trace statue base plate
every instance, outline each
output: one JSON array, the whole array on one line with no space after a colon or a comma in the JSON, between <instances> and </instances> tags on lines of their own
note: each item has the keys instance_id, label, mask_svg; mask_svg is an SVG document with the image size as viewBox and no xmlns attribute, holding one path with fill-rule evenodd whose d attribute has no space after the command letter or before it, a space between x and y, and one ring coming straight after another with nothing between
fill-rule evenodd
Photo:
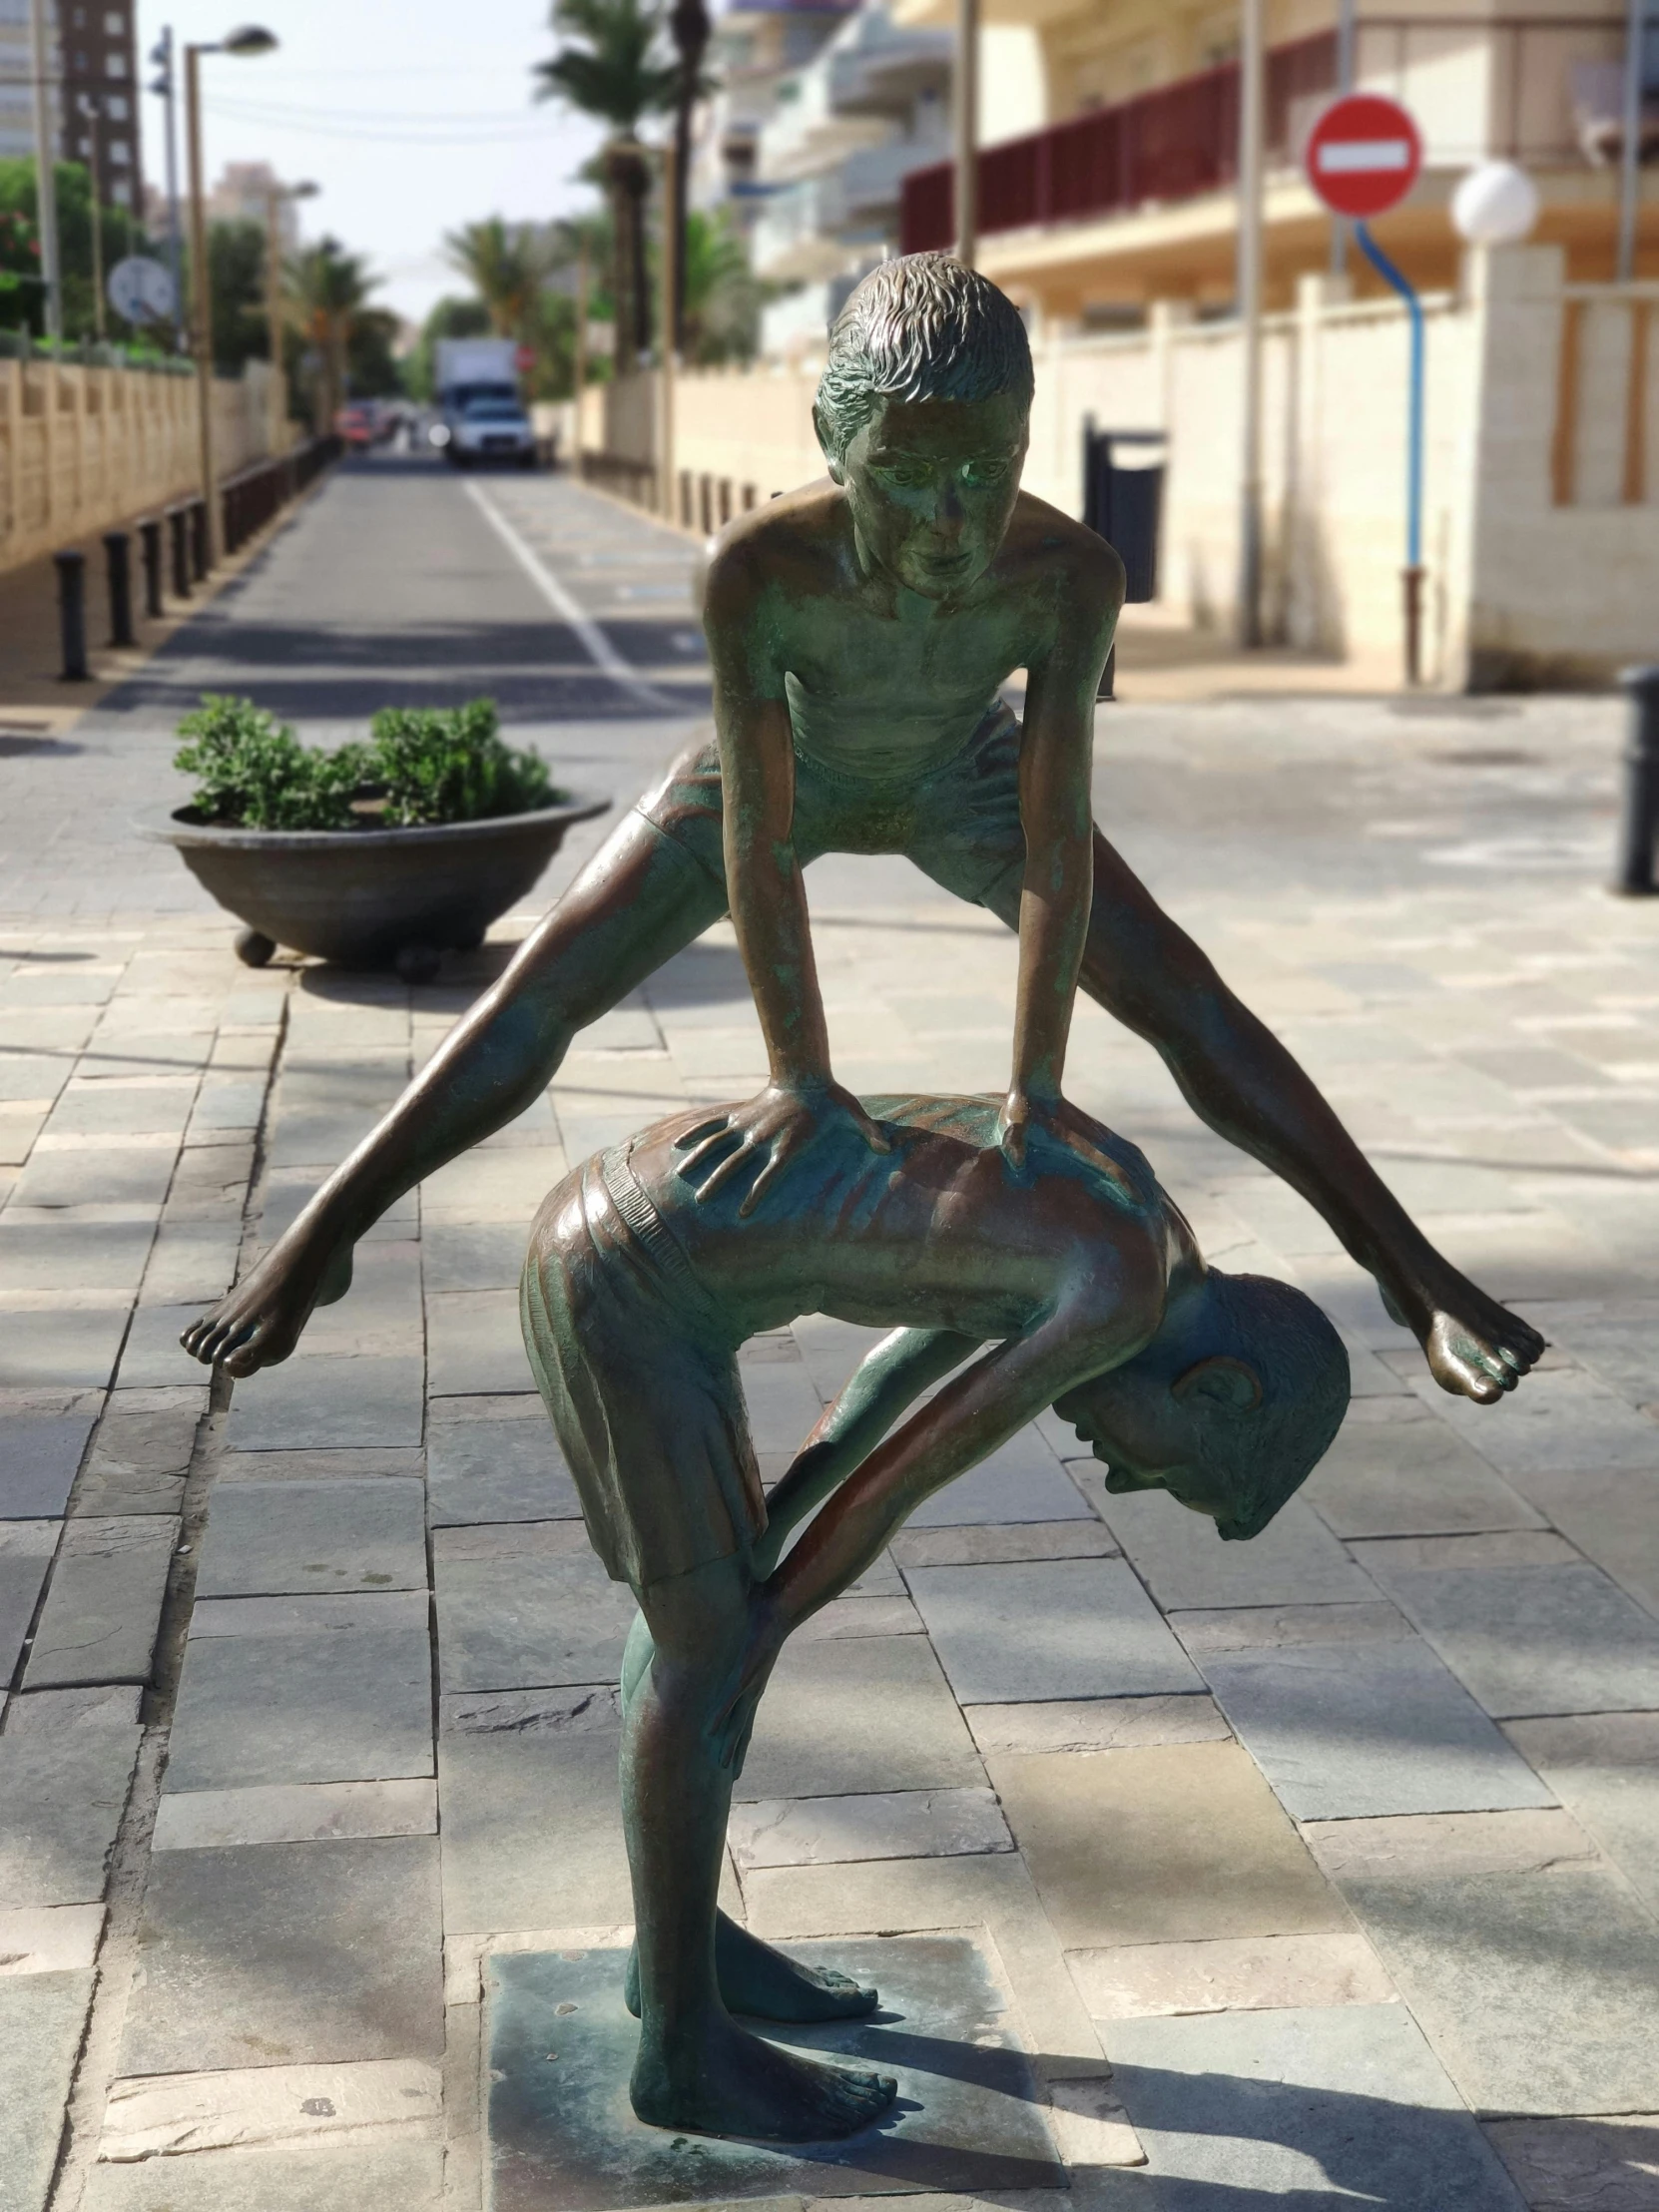
<instances>
[{"instance_id":1,"label":"statue base plate","mask_svg":"<svg viewBox=\"0 0 1659 2212\"><path fill-rule=\"evenodd\" d=\"M491 2212L629 2212L636 2207L914 2192L965 2194L1066 2187L1068 2181L1047 2127L1042 2097L991 1958L971 1936L931 1935L800 1941L784 1946L804 1961L833 1965L879 1987L882 2002L873 2017L822 2027L765 2026L768 2037L790 2048L859 2062L898 2077L898 2101L873 2128L845 2141L821 2145L778 2145L656 2130L637 2121L626 2095L639 2029L623 2004L624 1951L502 1952L485 1956L488 2204Z\"/></svg>"}]
</instances>

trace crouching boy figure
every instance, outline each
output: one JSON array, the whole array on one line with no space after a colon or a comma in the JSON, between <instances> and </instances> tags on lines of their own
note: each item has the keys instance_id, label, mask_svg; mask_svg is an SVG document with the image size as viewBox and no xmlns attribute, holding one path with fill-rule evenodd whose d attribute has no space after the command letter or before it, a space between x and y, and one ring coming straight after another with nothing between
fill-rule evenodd
<instances>
[{"instance_id":1,"label":"crouching boy figure","mask_svg":"<svg viewBox=\"0 0 1659 2212\"><path fill-rule=\"evenodd\" d=\"M1110 1464L1113 1486L1161 1485L1232 1538L1255 1535L1326 1451L1349 1402L1348 1360L1335 1330L1305 1296L1276 1282L1207 1271L1188 1228L1134 1147L1084 1119L1032 1128L1018 1162L998 1143L998 1101L921 1099L868 1104L880 1151L850 1115L773 1174L753 1154L722 1176L746 1136L741 1114L687 1112L583 1165L548 1197L536 1222L521 1295L526 1343L600 1557L641 1606L626 1665L621 1794L638 1924L630 1992L643 2026L630 2092L639 2117L660 2127L790 2141L839 2139L872 2123L896 2095L892 2078L800 2058L732 2017L799 2021L868 2013L875 1991L797 1965L717 1912L718 1882L733 1785L771 1668L791 1631L858 1578L915 1506L1056 1401ZM744 1340L815 1310L894 1331L862 1365L767 1503L748 1431L736 1356ZM894 1426L919 1393L948 1377L934 1396ZM815 1514L782 1564L783 1541Z\"/></svg>"}]
</instances>

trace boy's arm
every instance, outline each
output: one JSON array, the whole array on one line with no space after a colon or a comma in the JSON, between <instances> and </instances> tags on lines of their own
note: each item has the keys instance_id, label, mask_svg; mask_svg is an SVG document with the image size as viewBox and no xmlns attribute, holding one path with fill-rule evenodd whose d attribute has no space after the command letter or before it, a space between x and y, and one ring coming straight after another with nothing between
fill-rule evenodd
<instances>
[{"instance_id":1,"label":"boy's arm","mask_svg":"<svg viewBox=\"0 0 1659 2212\"><path fill-rule=\"evenodd\" d=\"M1027 849L1019 914L1019 964L1011 1084L1000 1123L1004 1148L1015 1161L1023 1157L1025 1131L1033 1120L1057 1119L1064 1113L1061 1084L1078 977L1088 931L1093 887L1091 775L1096 694L1122 598L1123 566L1111 549L1100 542L1097 555L1068 572L1049 648L1030 662L1019 770L1020 812Z\"/></svg>"},{"instance_id":2,"label":"boy's arm","mask_svg":"<svg viewBox=\"0 0 1659 2212\"><path fill-rule=\"evenodd\" d=\"M709 579L705 618L714 676L714 712L722 766L725 863L731 914L766 1042L771 1076L765 1090L747 1106L699 1132L687 1166L740 1139L698 1189L703 1200L760 1155L763 1164L739 1211L750 1213L769 1181L836 1115L850 1118L873 1149L887 1150L886 1141L855 1099L834 1082L802 873L793 838L795 764L792 724L771 636L776 618L769 587L757 582L748 547L718 557Z\"/></svg>"}]
</instances>

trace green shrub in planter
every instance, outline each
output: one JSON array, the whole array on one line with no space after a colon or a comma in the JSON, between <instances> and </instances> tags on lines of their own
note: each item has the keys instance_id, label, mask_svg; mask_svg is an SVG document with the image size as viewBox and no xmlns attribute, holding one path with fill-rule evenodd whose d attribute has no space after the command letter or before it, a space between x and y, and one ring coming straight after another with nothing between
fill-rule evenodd
<instances>
[{"instance_id":1,"label":"green shrub in planter","mask_svg":"<svg viewBox=\"0 0 1659 2212\"><path fill-rule=\"evenodd\" d=\"M175 766L199 780L191 803L199 821L228 827L285 830L328 830L444 825L519 814L561 803L546 765L535 752L510 748L500 739L495 702L483 698L453 710L385 709L373 717L369 742L345 744L331 751L299 744L292 731L247 700L206 694L200 709L182 721Z\"/></svg>"}]
</instances>

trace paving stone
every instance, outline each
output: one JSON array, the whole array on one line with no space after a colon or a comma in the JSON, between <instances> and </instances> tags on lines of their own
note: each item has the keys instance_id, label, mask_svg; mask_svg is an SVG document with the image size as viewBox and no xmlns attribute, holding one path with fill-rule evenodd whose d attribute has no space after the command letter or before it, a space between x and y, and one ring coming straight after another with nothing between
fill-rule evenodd
<instances>
[{"instance_id":1,"label":"paving stone","mask_svg":"<svg viewBox=\"0 0 1659 2212\"><path fill-rule=\"evenodd\" d=\"M118 1374L118 1387L157 1386L194 1382L203 1376L203 1368L184 1349L180 1341L183 1331L203 1316L203 1303L194 1300L172 1305L141 1305L137 1308L121 1356Z\"/></svg>"},{"instance_id":2,"label":"paving stone","mask_svg":"<svg viewBox=\"0 0 1659 2212\"><path fill-rule=\"evenodd\" d=\"M311 1358L291 1361L237 1383L228 1434L230 1447L240 1451L376 1446L417 1446L422 1442L424 1362L415 1356L385 1356L335 1359Z\"/></svg>"},{"instance_id":3,"label":"paving stone","mask_svg":"<svg viewBox=\"0 0 1659 2212\"><path fill-rule=\"evenodd\" d=\"M187 1077L128 1077L88 1082L75 1077L60 1093L49 1124L55 1134L101 1134L132 1135L147 1133L182 1134L195 1100L199 1082L194 1074Z\"/></svg>"},{"instance_id":4,"label":"paving stone","mask_svg":"<svg viewBox=\"0 0 1659 2212\"><path fill-rule=\"evenodd\" d=\"M25 1689L148 1681L180 1523L166 1515L75 1519L68 1522L24 1677Z\"/></svg>"},{"instance_id":5,"label":"paving stone","mask_svg":"<svg viewBox=\"0 0 1659 2212\"><path fill-rule=\"evenodd\" d=\"M1481 1407L1468 1400L1445 1395L1427 1376L1412 1378L1413 1389L1525 1495L1528 1475L1567 1467L1587 1469L1617 1467L1659 1469L1659 1425L1625 1403L1614 1391L1588 1374L1569 1369L1544 1369L1529 1375L1526 1385L1495 1407Z\"/></svg>"},{"instance_id":6,"label":"paving stone","mask_svg":"<svg viewBox=\"0 0 1659 2212\"><path fill-rule=\"evenodd\" d=\"M437 1833L435 1785L428 1780L405 1780L302 1785L282 1784L250 1789L165 1794L160 1801L152 1843L154 1851Z\"/></svg>"},{"instance_id":7,"label":"paving stone","mask_svg":"<svg viewBox=\"0 0 1659 2212\"><path fill-rule=\"evenodd\" d=\"M1370 1399L1353 1408L1335 1443L1311 1475L1302 1494L1337 1535L1347 1538L1432 1534L1539 1526L1539 1516L1463 1438L1414 1399Z\"/></svg>"},{"instance_id":8,"label":"paving stone","mask_svg":"<svg viewBox=\"0 0 1659 2212\"><path fill-rule=\"evenodd\" d=\"M1400 2005L1351 2005L1117 2022L1109 2038L1115 2084L1149 2157L1142 2200L1161 2207L1238 2204L1333 2205L1351 2198L1384 2205L1397 2212L1523 2212L1520 2200L1416 2024Z\"/></svg>"},{"instance_id":9,"label":"paving stone","mask_svg":"<svg viewBox=\"0 0 1659 2212\"><path fill-rule=\"evenodd\" d=\"M1071 1951L1067 1959L1092 2018L1101 2023L1152 2016L1347 2004L1382 2004L1397 2001L1386 1975L1366 1937L1357 1934L1332 1933L1122 1946Z\"/></svg>"},{"instance_id":10,"label":"paving stone","mask_svg":"<svg viewBox=\"0 0 1659 2212\"><path fill-rule=\"evenodd\" d=\"M620 1720L613 1689L593 1693L543 1692L538 1706L529 1693L514 1693L525 1702L504 1710L505 1700L444 1699L446 1725L439 1739L439 1776L443 1821L444 1928L450 1936L470 1931L612 1926L633 1921L632 1897L622 1835L618 1771ZM460 1728L449 1723L457 1712L475 1724Z\"/></svg>"},{"instance_id":11,"label":"paving stone","mask_svg":"<svg viewBox=\"0 0 1659 2212\"><path fill-rule=\"evenodd\" d=\"M1061 1943L1068 1949L1129 1943L1324 1932L1346 1928L1348 1917L1245 1752L1232 1743L1200 1743L1094 1754L994 1755L987 1770Z\"/></svg>"},{"instance_id":12,"label":"paving stone","mask_svg":"<svg viewBox=\"0 0 1659 2212\"><path fill-rule=\"evenodd\" d=\"M481 1419L451 1423L433 1419L428 1436L428 1510L432 1525L580 1518L580 1506L573 1480L538 1397L533 1418Z\"/></svg>"},{"instance_id":13,"label":"paving stone","mask_svg":"<svg viewBox=\"0 0 1659 2212\"><path fill-rule=\"evenodd\" d=\"M741 1801L901 1791L924 1792L983 1786L984 1776L974 1745L932 1650L924 1638L906 1635L806 1643L794 1638L786 1646L760 1706L756 1729L735 1793Z\"/></svg>"},{"instance_id":14,"label":"paving stone","mask_svg":"<svg viewBox=\"0 0 1659 2212\"><path fill-rule=\"evenodd\" d=\"M299 2147L193 2152L189 2157L94 2167L83 2201L85 2212L438 2212L442 2197L442 2147L437 2143L392 2142L319 2148Z\"/></svg>"},{"instance_id":15,"label":"paving stone","mask_svg":"<svg viewBox=\"0 0 1659 2212\"><path fill-rule=\"evenodd\" d=\"M1045 1559L1112 1556L1118 1549L1107 1529L1091 1515L1083 1519L1063 1519L1020 1524L986 1523L899 1529L890 1546L894 1560L902 1567L996 1564Z\"/></svg>"},{"instance_id":16,"label":"paving stone","mask_svg":"<svg viewBox=\"0 0 1659 2212\"><path fill-rule=\"evenodd\" d=\"M32 1290L111 1291L136 1295L156 1232L151 1220L103 1222L38 1219L27 1222L0 1218L0 1291L23 1293Z\"/></svg>"},{"instance_id":17,"label":"paving stone","mask_svg":"<svg viewBox=\"0 0 1659 2212\"><path fill-rule=\"evenodd\" d=\"M211 1502L197 1585L199 1598L379 1589L424 1589L427 1581L421 1484L417 1480L386 1477L368 1480L242 1482L217 1490Z\"/></svg>"},{"instance_id":18,"label":"paving stone","mask_svg":"<svg viewBox=\"0 0 1659 2212\"><path fill-rule=\"evenodd\" d=\"M177 1147L170 1141L124 1145L78 1144L54 1147L44 1138L38 1142L13 1191L12 1205L20 1207L62 1208L92 1204L129 1204L159 1207L166 1199L174 1171Z\"/></svg>"},{"instance_id":19,"label":"paving stone","mask_svg":"<svg viewBox=\"0 0 1659 2212\"><path fill-rule=\"evenodd\" d=\"M163 1853L152 1861L139 1939L146 1966L129 2002L119 2070L125 2075L192 2071L246 2064L384 2058L438 2058L443 2048L437 1846L433 1838L398 1838Z\"/></svg>"},{"instance_id":20,"label":"paving stone","mask_svg":"<svg viewBox=\"0 0 1659 2212\"><path fill-rule=\"evenodd\" d=\"M1586 1471L1565 1468L1551 1472L1534 1472L1525 1477L1529 1496L1581 1554L1600 1567L1648 1612L1659 1615L1659 1481L1649 1470L1597 1468Z\"/></svg>"},{"instance_id":21,"label":"paving stone","mask_svg":"<svg viewBox=\"0 0 1659 2212\"><path fill-rule=\"evenodd\" d=\"M1659 1625L1592 1566L1557 1565L1384 1573L1387 1588L1485 1710L1496 1718L1659 1708Z\"/></svg>"},{"instance_id":22,"label":"paving stone","mask_svg":"<svg viewBox=\"0 0 1659 2212\"><path fill-rule=\"evenodd\" d=\"M518 1227L527 1245L530 1226L544 1196L568 1173L565 1151L556 1145L538 1148L510 1148L496 1151L476 1150L462 1155L425 1179L418 1192L423 1228L442 1224L508 1222Z\"/></svg>"},{"instance_id":23,"label":"paving stone","mask_svg":"<svg viewBox=\"0 0 1659 2212\"><path fill-rule=\"evenodd\" d=\"M1393 1538L1355 1543L1352 1547L1359 1560L1380 1577L1390 1577L1400 1570L1442 1570L1493 1567L1543 1567L1579 1564L1575 1549L1552 1529L1536 1528L1468 1534Z\"/></svg>"},{"instance_id":24,"label":"paving stone","mask_svg":"<svg viewBox=\"0 0 1659 2212\"><path fill-rule=\"evenodd\" d=\"M346 1447L342 1448L233 1450L225 1452L220 1460L219 1481L224 1482L282 1480L365 1479L389 1476L424 1477L425 1453L417 1447Z\"/></svg>"},{"instance_id":25,"label":"paving stone","mask_svg":"<svg viewBox=\"0 0 1659 2212\"><path fill-rule=\"evenodd\" d=\"M119 1826L140 1738L139 1728L115 1725L18 1731L9 1714L7 1732L0 1739L0 1803L6 1810L0 1826L0 1909L36 1909L97 1902L103 1897L106 1862ZM31 1699L13 1701L27 1709Z\"/></svg>"},{"instance_id":26,"label":"paving stone","mask_svg":"<svg viewBox=\"0 0 1659 2212\"><path fill-rule=\"evenodd\" d=\"M151 2165L178 2177L222 2150L253 2152L282 2147L345 2158L368 2144L432 2140L441 2120L441 2074L420 2059L388 2059L317 2065L257 2065L197 2073L120 2078L111 2084L99 2148L103 2162Z\"/></svg>"},{"instance_id":27,"label":"paving stone","mask_svg":"<svg viewBox=\"0 0 1659 2212\"><path fill-rule=\"evenodd\" d=\"M1611 2119L1518 2119L1487 2122L1484 2131L1532 2212L1659 2212L1659 2115L1638 2115Z\"/></svg>"},{"instance_id":28,"label":"paving stone","mask_svg":"<svg viewBox=\"0 0 1659 2212\"><path fill-rule=\"evenodd\" d=\"M1199 1659L1214 1653L1306 1645L1362 1643L1410 1640L1415 1633L1396 1608L1382 1599L1363 1603L1251 1607L1171 1613L1169 1621L1190 1654Z\"/></svg>"},{"instance_id":29,"label":"paving stone","mask_svg":"<svg viewBox=\"0 0 1659 2212\"><path fill-rule=\"evenodd\" d=\"M55 1733L68 1728L100 1728L112 1725L135 1727L140 1723L143 1693L140 1685L96 1685L37 1692L14 1698L5 1714L6 1733L13 1736L41 1732Z\"/></svg>"},{"instance_id":30,"label":"paving stone","mask_svg":"<svg viewBox=\"0 0 1659 2212\"><path fill-rule=\"evenodd\" d=\"M1013 1844L993 1793L985 1788L762 1800L732 1807L728 1846L741 1873L754 1868L938 1857L1013 1850Z\"/></svg>"},{"instance_id":31,"label":"paving stone","mask_svg":"<svg viewBox=\"0 0 1659 2212\"><path fill-rule=\"evenodd\" d=\"M0 1911L0 1976L90 1969L95 1960L104 1921L104 1907L95 1903L44 1908L25 1908Z\"/></svg>"},{"instance_id":32,"label":"paving stone","mask_svg":"<svg viewBox=\"0 0 1659 2212\"><path fill-rule=\"evenodd\" d=\"M55 1520L26 1520L0 1524L0 1684L10 1684L59 1540L60 1523Z\"/></svg>"},{"instance_id":33,"label":"paving stone","mask_svg":"<svg viewBox=\"0 0 1659 2212\"><path fill-rule=\"evenodd\" d=\"M532 1386L532 1379L519 1322L517 1290L511 1289L428 1295L426 1302L430 1392L434 1396L518 1391Z\"/></svg>"},{"instance_id":34,"label":"paving stone","mask_svg":"<svg viewBox=\"0 0 1659 2212\"><path fill-rule=\"evenodd\" d=\"M425 1633L429 1618L429 1592L423 1589L397 1592L369 1592L197 1600L186 1631L191 1639L337 1630L406 1628Z\"/></svg>"},{"instance_id":35,"label":"paving stone","mask_svg":"<svg viewBox=\"0 0 1659 2212\"><path fill-rule=\"evenodd\" d=\"M1659 1909L1659 1713L1628 1713L1509 1722L1505 1732L1571 1812L1621 1867L1634 1888L1652 1906Z\"/></svg>"},{"instance_id":36,"label":"paving stone","mask_svg":"<svg viewBox=\"0 0 1659 2212\"><path fill-rule=\"evenodd\" d=\"M1209 1517L1186 1510L1166 1494L1143 1492L1104 1496L1101 1509L1107 1524L1163 1609L1327 1603L1374 1598L1376 1589L1310 1507L1295 1498L1283 1506L1268 1528L1247 1543L1223 1542Z\"/></svg>"},{"instance_id":37,"label":"paving stone","mask_svg":"<svg viewBox=\"0 0 1659 2212\"><path fill-rule=\"evenodd\" d=\"M1010 1522L1086 1521L1092 1518L1089 1508L1036 1428L1028 1426L987 1458L929 1497L911 1516L908 1527L918 1530L948 1526Z\"/></svg>"},{"instance_id":38,"label":"paving stone","mask_svg":"<svg viewBox=\"0 0 1659 2212\"><path fill-rule=\"evenodd\" d=\"M475 1223L438 1223L422 1230L423 1275L428 1294L516 1289L524 1269L528 1243L527 1229L514 1221Z\"/></svg>"},{"instance_id":39,"label":"paving stone","mask_svg":"<svg viewBox=\"0 0 1659 2212\"><path fill-rule=\"evenodd\" d=\"M792 1459L815 1427L823 1411L821 1399L792 1336L784 1335L751 1341L740 1354L739 1367L751 1435L758 1454L780 1454Z\"/></svg>"},{"instance_id":40,"label":"paving stone","mask_svg":"<svg viewBox=\"0 0 1659 2212\"><path fill-rule=\"evenodd\" d=\"M221 1297L236 1277L242 1231L240 1220L221 1223L183 1219L165 1214L157 1233L144 1279L145 1297L155 1304L191 1303L201 1311Z\"/></svg>"},{"instance_id":41,"label":"paving stone","mask_svg":"<svg viewBox=\"0 0 1659 2212\"><path fill-rule=\"evenodd\" d=\"M128 1321L127 1305L103 1307L8 1308L0 1341L0 1388L80 1390L101 1389L110 1382Z\"/></svg>"},{"instance_id":42,"label":"paving stone","mask_svg":"<svg viewBox=\"0 0 1659 2212\"><path fill-rule=\"evenodd\" d=\"M1064 2177L1043 2117L1033 2067L1009 2018L1007 1995L989 1958L967 1935L856 1939L833 1947L848 1971L881 1975L887 2002L876 2019L774 2034L799 2050L896 2070L901 2100L881 2126L843 2143L803 2146L701 2138L694 2177L664 2164L661 2136L641 2126L612 2092L639 2032L622 2006L621 1950L501 1952L489 1958L486 1986L489 2188L495 2212L541 2212L553 2205L589 2212L685 2201L688 2186L721 2204L810 2193L822 2202L897 2188L922 2191L926 2206L968 2191L1051 2188ZM814 1944L804 1953L810 1963L830 1962L830 1946ZM966 2048L975 2053L970 2074L950 2057ZM558 2057L547 2056L553 2031Z\"/></svg>"},{"instance_id":43,"label":"paving stone","mask_svg":"<svg viewBox=\"0 0 1659 2212\"><path fill-rule=\"evenodd\" d=\"M6 2126L0 2130L0 2203L13 2212L43 2212L51 2193L71 2083L94 1984L90 1970L0 1977L0 2108L6 2112Z\"/></svg>"},{"instance_id":44,"label":"paving stone","mask_svg":"<svg viewBox=\"0 0 1659 2212\"><path fill-rule=\"evenodd\" d=\"M1210 1697L1196 1694L1031 1704L969 1706L963 1714L981 1753L1049 1753L1135 1749L1168 1744L1229 1740L1232 1732Z\"/></svg>"},{"instance_id":45,"label":"paving stone","mask_svg":"<svg viewBox=\"0 0 1659 2212\"><path fill-rule=\"evenodd\" d=\"M1536 1872L1597 1857L1595 1842L1569 1813L1559 1808L1543 1807L1503 1812L1424 1815L1304 1823L1301 1834L1326 1873L1337 1882L1353 1877Z\"/></svg>"},{"instance_id":46,"label":"paving stone","mask_svg":"<svg viewBox=\"0 0 1659 2212\"><path fill-rule=\"evenodd\" d=\"M552 1557L529 1555L472 1561L437 1560L435 1568L441 1682L445 1692L603 1682L616 1679L636 1605L625 1586L609 1580L600 1562L587 1551Z\"/></svg>"},{"instance_id":47,"label":"paving stone","mask_svg":"<svg viewBox=\"0 0 1659 2212\"><path fill-rule=\"evenodd\" d=\"M1549 1794L1442 1663L1424 1644L1414 1641L1284 1648L1206 1658L1205 1674L1220 1706L1294 1819L1338 1819L1423 1812L1497 1810L1549 1803Z\"/></svg>"},{"instance_id":48,"label":"paving stone","mask_svg":"<svg viewBox=\"0 0 1659 2212\"><path fill-rule=\"evenodd\" d=\"M1476 2111L1500 2116L1544 2109L1562 2115L1659 2110L1659 2043L1650 2032L1659 2000L1659 1929L1609 1869L1567 1865L1536 1873L1346 1877L1343 1891L1461 2094Z\"/></svg>"},{"instance_id":49,"label":"paving stone","mask_svg":"<svg viewBox=\"0 0 1659 2212\"><path fill-rule=\"evenodd\" d=\"M821 1398L828 1404L838 1392L866 1355L880 1343L887 1332L841 1321L827 1315L818 1314L799 1318L790 1331L801 1349L803 1360Z\"/></svg>"},{"instance_id":50,"label":"paving stone","mask_svg":"<svg viewBox=\"0 0 1659 2212\"><path fill-rule=\"evenodd\" d=\"M1125 1561L1116 1559L1085 1559L980 1567L910 1569L906 1579L960 1703L1029 1702L1198 1690L1202 1682Z\"/></svg>"},{"instance_id":51,"label":"paving stone","mask_svg":"<svg viewBox=\"0 0 1659 2212\"><path fill-rule=\"evenodd\" d=\"M271 1785L420 1777L432 1774L429 1641L423 1626L193 1638L188 1643L171 1738L167 1783L176 1791L231 1789Z\"/></svg>"},{"instance_id":52,"label":"paving stone","mask_svg":"<svg viewBox=\"0 0 1659 2212\"><path fill-rule=\"evenodd\" d=\"M497 1524L448 1526L432 1530L431 1543L435 1562L541 1558L592 1554L586 1528L580 1520L552 1520L548 1521L516 1521Z\"/></svg>"}]
</instances>

